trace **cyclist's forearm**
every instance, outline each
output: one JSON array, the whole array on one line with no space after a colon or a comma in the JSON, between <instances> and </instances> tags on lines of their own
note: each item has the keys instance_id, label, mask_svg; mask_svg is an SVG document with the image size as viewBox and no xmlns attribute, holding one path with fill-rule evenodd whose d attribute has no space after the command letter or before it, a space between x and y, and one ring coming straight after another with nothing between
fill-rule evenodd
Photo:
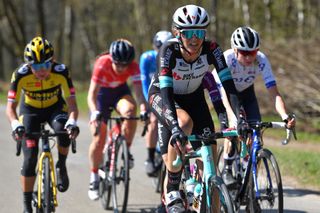
<instances>
[{"instance_id":1,"label":"cyclist's forearm","mask_svg":"<svg viewBox=\"0 0 320 213\"><path fill-rule=\"evenodd\" d=\"M13 102L9 102L7 103L6 114L8 119L11 123L14 120L18 120L18 116L16 111L17 103Z\"/></svg>"}]
</instances>

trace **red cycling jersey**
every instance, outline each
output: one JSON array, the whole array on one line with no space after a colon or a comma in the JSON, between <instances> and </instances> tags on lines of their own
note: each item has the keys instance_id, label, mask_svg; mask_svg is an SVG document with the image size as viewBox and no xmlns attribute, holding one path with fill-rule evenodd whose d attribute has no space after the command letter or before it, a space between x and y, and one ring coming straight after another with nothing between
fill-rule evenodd
<instances>
[{"instance_id":1,"label":"red cycling jersey","mask_svg":"<svg viewBox=\"0 0 320 213\"><path fill-rule=\"evenodd\" d=\"M103 87L111 88L115 88L123 84L127 81L130 76L131 78L133 83L136 84L141 84L139 65L134 61L121 73L120 74L115 72L112 67L112 58L110 54L106 54L101 56L95 62L92 76L91 80Z\"/></svg>"}]
</instances>

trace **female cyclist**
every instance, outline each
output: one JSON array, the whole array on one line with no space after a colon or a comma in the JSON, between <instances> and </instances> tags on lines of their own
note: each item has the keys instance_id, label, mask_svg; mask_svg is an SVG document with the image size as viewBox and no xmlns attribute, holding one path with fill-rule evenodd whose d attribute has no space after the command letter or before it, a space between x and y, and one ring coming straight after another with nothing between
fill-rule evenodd
<instances>
[{"instance_id":1,"label":"female cyclist","mask_svg":"<svg viewBox=\"0 0 320 213\"><path fill-rule=\"evenodd\" d=\"M168 212L183 212L185 211L179 190L179 186L181 178L181 168L173 167L172 163L176 157L176 152L184 153L184 147L183 145L186 140L186 136L192 133L197 134L209 133L214 130L214 125L206 102L202 85L202 81L209 69L209 65L214 65L218 72L220 78L228 96L232 96L236 95L235 87L221 49L215 41L209 41L205 40L206 30L209 24L210 20L208 15L204 8L194 5L187 5L177 9L173 16L173 33L176 38L168 41L161 49L159 55L160 62L158 71L153 77L149 91L149 102L153 110L159 121L158 126L159 142L162 155L168 171L165 201ZM201 146L200 142L191 144L194 150ZM214 145L213 150L216 154L216 145Z\"/></svg>"}]
</instances>

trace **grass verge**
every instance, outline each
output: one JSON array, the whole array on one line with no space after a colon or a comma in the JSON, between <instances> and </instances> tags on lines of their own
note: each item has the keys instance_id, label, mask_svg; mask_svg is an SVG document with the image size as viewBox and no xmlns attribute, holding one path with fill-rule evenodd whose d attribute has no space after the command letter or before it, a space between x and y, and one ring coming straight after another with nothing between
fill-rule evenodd
<instances>
[{"instance_id":1,"label":"grass verge","mask_svg":"<svg viewBox=\"0 0 320 213\"><path fill-rule=\"evenodd\" d=\"M285 174L286 176L290 176L295 177L298 181L304 185L315 186L320 189L320 162L319 153L315 151L315 152L306 151L287 148L286 149L274 147L269 147L270 149L276 157L278 163L281 170L281 174Z\"/></svg>"}]
</instances>

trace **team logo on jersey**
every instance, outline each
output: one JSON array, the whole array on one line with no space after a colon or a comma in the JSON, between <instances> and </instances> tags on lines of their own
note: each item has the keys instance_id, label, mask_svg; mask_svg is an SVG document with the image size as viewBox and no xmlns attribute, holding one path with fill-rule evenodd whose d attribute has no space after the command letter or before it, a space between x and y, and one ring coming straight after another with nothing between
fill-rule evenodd
<instances>
[{"instance_id":1,"label":"team logo on jersey","mask_svg":"<svg viewBox=\"0 0 320 213\"><path fill-rule=\"evenodd\" d=\"M60 72L64 71L66 68L67 67L63 64L58 64L60 65L56 65L54 68L55 71Z\"/></svg>"},{"instance_id":2,"label":"team logo on jersey","mask_svg":"<svg viewBox=\"0 0 320 213\"><path fill-rule=\"evenodd\" d=\"M169 67L169 64L170 58L172 54L172 50L168 48L168 50L167 48L163 57L160 57L160 66L163 67Z\"/></svg>"},{"instance_id":3,"label":"team logo on jersey","mask_svg":"<svg viewBox=\"0 0 320 213\"><path fill-rule=\"evenodd\" d=\"M223 58L223 53L220 47L217 47L217 48L213 50L213 55L214 55L217 62L218 68L219 70L225 67L223 62L224 56Z\"/></svg>"},{"instance_id":4,"label":"team logo on jersey","mask_svg":"<svg viewBox=\"0 0 320 213\"><path fill-rule=\"evenodd\" d=\"M180 76L175 72L174 71L172 75L175 80L180 80L183 78Z\"/></svg>"},{"instance_id":5,"label":"team logo on jersey","mask_svg":"<svg viewBox=\"0 0 320 213\"><path fill-rule=\"evenodd\" d=\"M29 69L27 65L26 64L24 65L18 69L18 73L21 74L26 74L27 73Z\"/></svg>"}]
</instances>

